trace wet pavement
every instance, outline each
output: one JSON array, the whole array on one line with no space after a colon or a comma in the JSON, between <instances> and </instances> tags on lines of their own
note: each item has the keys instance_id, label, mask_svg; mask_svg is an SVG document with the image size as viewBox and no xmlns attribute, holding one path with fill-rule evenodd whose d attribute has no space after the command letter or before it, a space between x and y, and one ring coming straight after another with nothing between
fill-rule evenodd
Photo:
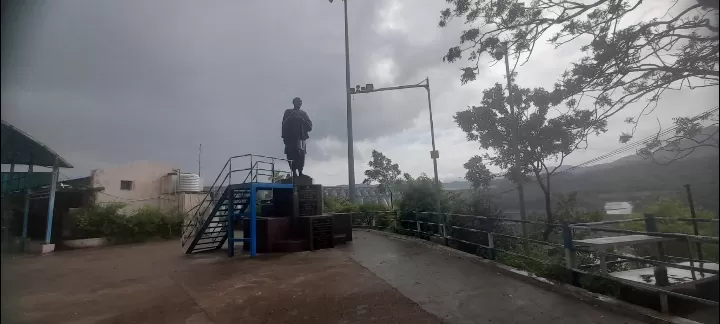
<instances>
[{"instance_id":1,"label":"wet pavement","mask_svg":"<svg viewBox=\"0 0 720 324\"><path fill-rule=\"evenodd\" d=\"M60 252L44 256L25 256L8 259L3 258L2 281L2 323L216 323L440 323L440 321L348 257L347 252L337 249L282 255L261 256L253 259L238 257L230 259L223 252L186 257L179 248L177 241Z\"/></svg>"},{"instance_id":2,"label":"wet pavement","mask_svg":"<svg viewBox=\"0 0 720 324\"><path fill-rule=\"evenodd\" d=\"M500 273L491 267L469 261L455 253L429 247L427 243L417 240L400 239L380 233L367 231L355 231L353 244L348 248L351 258L359 263L429 312L439 317L448 323L569 323L641 323L606 310L553 292Z\"/></svg>"},{"instance_id":3,"label":"wet pavement","mask_svg":"<svg viewBox=\"0 0 720 324\"><path fill-rule=\"evenodd\" d=\"M185 256L175 241L58 252L44 256L2 257L2 323L312 323L637 323L628 319L495 272L490 268L430 247L426 243L389 237L375 232L357 231L351 245L341 248L282 255L266 255L251 259L246 257L229 258L222 252Z\"/></svg>"}]
</instances>

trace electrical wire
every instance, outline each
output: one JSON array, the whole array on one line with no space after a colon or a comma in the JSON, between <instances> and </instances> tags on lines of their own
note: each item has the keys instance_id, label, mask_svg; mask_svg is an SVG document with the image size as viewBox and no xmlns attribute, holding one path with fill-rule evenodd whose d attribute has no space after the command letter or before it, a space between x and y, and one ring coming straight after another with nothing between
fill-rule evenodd
<instances>
[{"instance_id":1,"label":"electrical wire","mask_svg":"<svg viewBox=\"0 0 720 324\"><path fill-rule=\"evenodd\" d=\"M674 126L657 134L649 136L640 140L623 146L605 154L596 157L558 172L554 175L570 172L578 168L592 164L609 158L647 144L662 136L664 136L676 131L680 126ZM720 108L715 106L715 108L708 110L689 119L694 121L703 116L717 112ZM514 187L507 190L491 195L496 196L500 196L518 189Z\"/></svg>"}]
</instances>

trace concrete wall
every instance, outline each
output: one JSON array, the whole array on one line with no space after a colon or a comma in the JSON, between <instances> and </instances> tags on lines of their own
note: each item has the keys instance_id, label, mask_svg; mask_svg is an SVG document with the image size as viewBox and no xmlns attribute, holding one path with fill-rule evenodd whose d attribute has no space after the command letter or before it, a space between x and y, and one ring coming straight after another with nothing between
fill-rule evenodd
<instances>
[{"instance_id":1,"label":"concrete wall","mask_svg":"<svg viewBox=\"0 0 720 324\"><path fill-rule=\"evenodd\" d=\"M201 205L201 203L206 194L207 193L179 193L177 197L179 201L181 211L186 214L187 217L193 217L199 208L202 210L204 207L208 206L211 201L209 198Z\"/></svg>"},{"instance_id":2,"label":"concrete wall","mask_svg":"<svg viewBox=\"0 0 720 324\"><path fill-rule=\"evenodd\" d=\"M179 207L178 200L173 194L163 194L163 188L167 179L166 175L175 169L173 165L161 162L139 161L133 163L107 168L93 170L91 174L91 182L94 187L104 187L103 191L96 193L96 203L109 203L118 202L128 206L122 211L130 213L144 206L151 206L159 208L165 211L170 211ZM132 181L134 186L129 190L120 189L122 180Z\"/></svg>"}]
</instances>

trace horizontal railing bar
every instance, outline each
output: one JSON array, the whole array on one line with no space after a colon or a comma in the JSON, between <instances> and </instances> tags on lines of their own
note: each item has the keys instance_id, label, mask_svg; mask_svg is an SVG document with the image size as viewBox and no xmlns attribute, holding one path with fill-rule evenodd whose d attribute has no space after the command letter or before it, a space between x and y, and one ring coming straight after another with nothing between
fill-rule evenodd
<instances>
[{"instance_id":1,"label":"horizontal railing bar","mask_svg":"<svg viewBox=\"0 0 720 324\"><path fill-rule=\"evenodd\" d=\"M441 215L452 216L465 217L494 220L520 223L534 224L539 225L557 227L562 227L562 224L557 224L541 222L528 220L518 220L506 218L483 216L474 215L458 214L433 213L430 212L422 212L419 214L430 214Z\"/></svg>"},{"instance_id":2,"label":"horizontal railing bar","mask_svg":"<svg viewBox=\"0 0 720 324\"><path fill-rule=\"evenodd\" d=\"M555 247L558 248L563 248L565 247L561 244L551 242L543 241L527 238L516 236L505 234L497 233L493 233L494 236L498 236L512 238L526 241L537 244Z\"/></svg>"},{"instance_id":3,"label":"horizontal railing bar","mask_svg":"<svg viewBox=\"0 0 720 324\"><path fill-rule=\"evenodd\" d=\"M719 274L720 272L718 270L688 266L681 265L674 263L655 260L640 257L636 257L627 255L622 255L613 253L594 250L588 250L575 248L576 251L588 253L593 253L602 254L608 256L612 256L621 259L636 261L647 263L654 265L663 265L668 267L675 268L692 271L703 272L713 274Z\"/></svg>"},{"instance_id":4,"label":"horizontal railing bar","mask_svg":"<svg viewBox=\"0 0 720 324\"><path fill-rule=\"evenodd\" d=\"M655 292L665 294L676 297L712 306L716 306L720 305L718 302L692 296L686 295L669 290L658 288L652 286L639 283L635 283L631 281L626 281L620 280L614 277L603 277L603 278L622 284L627 285L643 290ZM577 272L583 274L597 276L597 275L588 272L581 269L576 268L572 268L572 271Z\"/></svg>"},{"instance_id":5,"label":"horizontal railing bar","mask_svg":"<svg viewBox=\"0 0 720 324\"><path fill-rule=\"evenodd\" d=\"M271 157L262 155L252 154L242 154L244 155L233 156L229 158L232 159L247 157L256 157L268 159L272 159L280 161L292 161L287 159L276 157Z\"/></svg>"},{"instance_id":6,"label":"horizontal railing bar","mask_svg":"<svg viewBox=\"0 0 720 324\"><path fill-rule=\"evenodd\" d=\"M681 218L677 219L674 219L678 221L689 222L719 222L720 220L718 219L714 219L700 218L692 219Z\"/></svg>"},{"instance_id":7,"label":"horizontal railing bar","mask_svg":"<svg viewBox=\"0 0 720 324\"><path fill-rule=\"evenodd\" d=\"M611 224L622 223L638 221L643 221L646 219L642 218L633 218L629 219L613 220L594 222L580 223L575 223L569 226L587 226L600 225Z\"/></svg>"},{"instance_id":8,"label":"horizontal railing bar","mask_svg":"<svg viewBox=\"0 0 720 324\"><path fill-rule=\"evenodd\" d=\"M639 235L643 235L661 237L684 239L699 242L718 243L718 238L716 237L693 235L674 233L650 232L637 231L621 229L614 229L582 226L570 225L571 228L580 229L584 229L592 231L605 232L618 233Z\"/></svg>"}]
</instances>

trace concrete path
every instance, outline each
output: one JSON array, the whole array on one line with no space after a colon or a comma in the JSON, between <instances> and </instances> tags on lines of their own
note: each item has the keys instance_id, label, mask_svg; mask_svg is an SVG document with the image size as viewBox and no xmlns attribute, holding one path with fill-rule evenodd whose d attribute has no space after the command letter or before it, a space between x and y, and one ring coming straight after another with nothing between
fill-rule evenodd
<instances>
[{"instance_id":1,"label":"concrete path","mask_svg":"<svg viewBox=\"0 0 720 324\"><path fill-rule=\"evenodd\" d=\"M582 324L599 323L641 323L635 320L618 315L575 299L569 298L502 274L489 267L474 263L448 252L430 248L424 242L400 239L374 232L364 231L354 231L354 242L348 249L352 258L427 311L450 323L554 323Z\"/></svg>"},{"instance_id":2,"label":"concrete path","mask_svg":"<svg viewBox=\"0 0 720 324\"><path fill-rule=\"evenodd\" d=\"M223 252L184 256L177 241L173 241L58 252L43 256L11 256L2 260L2 308L0 323L18 323L79 324L102 323L154 324L271 323L311 324L320 323L383 323L432 324L441 323L437 317L428 313L366 269L350 259L347 252L340 249L332 249L283 255L264 255L251 259L241 256L230 258Z\"/></svg>"}]
</instances>

